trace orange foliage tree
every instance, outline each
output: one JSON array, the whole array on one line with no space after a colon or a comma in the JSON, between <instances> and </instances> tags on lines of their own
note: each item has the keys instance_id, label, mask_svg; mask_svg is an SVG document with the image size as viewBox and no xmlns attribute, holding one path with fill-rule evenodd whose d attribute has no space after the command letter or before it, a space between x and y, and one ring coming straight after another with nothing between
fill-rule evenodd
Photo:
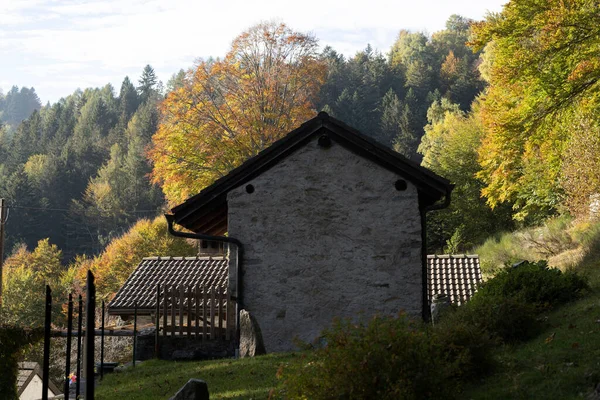
<instances>
[{"instance_id":1,"label":"orange foliage tree","mask_svg":"<svg viewBox=\"0 0 600 400\"><path fill-rule=\"evenodd\" d=\"M200 61L195 70L188 71L184 85L171 93L162 105L162 120L153 141L149 155L153 163L152 181L159 183L171 204L179 202L198 191L257 153L314 114L313 105L317 94L325 79L326 67L317 54L317 40L312 36L293 31L283 24L263 23L251 28L237 37L223 60Z\"/></svg>"}]
</instances>

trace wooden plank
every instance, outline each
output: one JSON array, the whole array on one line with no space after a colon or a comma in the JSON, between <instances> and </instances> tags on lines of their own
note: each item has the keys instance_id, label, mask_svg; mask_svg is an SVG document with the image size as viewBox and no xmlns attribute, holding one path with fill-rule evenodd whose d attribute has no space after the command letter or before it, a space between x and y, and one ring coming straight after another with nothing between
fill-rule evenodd
<instances>
[{"instance_id":1,"label":"wooden plank","mask_svg":"<svg viewBox=\"0 0 600 400\"><path fill-rule=\"evenodd\" d=\"M211 302L210 313L210 339L213 340L215 339L215 311L216 306L215 293L215 289L213 286L210 290L211 299L210 304Z\"/></svg>"},{"instance_id":2,"label":"wooden plank","mask_svg":"<svg viewBox=\"0 0 600 400\"><path fill-rule=\"evenodd\" d=\"M187 310L187 317L186 315L187 323L187 336L191 338L192 332L192 298L193 300L192 291L192 286L188 286L187 291L187 299L188 303Z\"/></svg>"},{"instance_id":3,"label":"wooden plank","mask_svg":"<svg viewBox=\"0 0 600 400\"><path fill-rule=\"evenodd\" d=\"M202 336L202 341L205 341L207 336L207 306L208 302L207 289L205 286L202 288L203 294L203 307L202 328L203 333Z\"/></svg>"},{"instance_id":4,"label":"wooden plank","mask_svg":"<svg viewBox=\"0 0 600 400\"><path fill-rule=\"evenodd\" d=\"M159 358L158 357L160 348L159 349L160 335L160 284L157 284L156 287L155 324L156 325L155 332L155 357ZM103 360L101 356L101 379L103 374L102 367ZM101 351L105 350L104 349L103 342L101 342ZM102 321L104 327L104 317Z\"/></svg>"},{"instance_id":5,"label":"wooden plank","mask_svg":"<svg viewBox=\"0 0 600 400\"><path fill-rule=\"evenodd\" d=\"M184 305L184 292L185 288L183 284L181 286L180 284L179 296L180 300L179 305L179 334L182 335L184 334L183 325L183 320L185 308Z\"/></svg>"},{"instance_id":6,"label":"wooden plank","mask_svg":"<svg viewBox=\"0 0 600 400\"><path fill-rule=\"evenodd\" d=\"M199 329L199 315L200 293L200 288L197 284L194 289L195 303L195 310L194 314L195 326L195 339L198 339L200 334Z\"/></svg>"},{"instance_id":7,"label":"wooden plank","mask_svg":"<svg viewBox=\"0 0 600 400\"><path fill-rule=\"evenodd\" d=\"M223 328L224 306L223 295L223 291L221 287L217 287L218 303L218 336L220 340L224 337L222 329Z\"/></svg>"},{"instance_id":8,"label":"wooden plank","mask_svg":"<svg viewBox=\"0 0 600 400\"><path fill-rule=\"evenodd\" d=\"M176 287L174 284L171 289L171 335L173 336L175 335L176 323L175 317L176 305Z\"/></svg>"},{"instance_id":9,"label":"wooden plank","mask_svg":"<svg viewBox=\"0 0 600 400\"><path fill-rule=\"evenodd\" d=\"M225 338L228 342L230 339L230 321L231 303L229 297L229 292L228 290L224 290L224 295L223 297L226 304L224 309L225 311Z\"/></svg>"},{"instance_id":10,"label":"wooden plank","mask_svg":"<svg viewBox=\"0 0 600 400\"><path fill-rule=\"evenodd\" d=\"M163 290L162 294L163 298L163 336L167 336L167 332L168 312L168 307L167 302L168 304L168 299L167 292L168 288L166 284L163 285Z\"/></svg>"},{"instance_id":11,"label":"wooden plank","mask_svg":"<svg viewBox=\"0 0 600 400\"><path fill-rule=\"evenodd\" d=\"M134 336L134 330L122 330L124 329L116 330L108 330L104 329L104 336L123 337L130 337ZM51 330L50 337L67 337L68 330ZM100 336L103 330L100 329L94 329L95 336ZM71 337L77 337L77 330L71 332ZM85 329L82 329L82 337L86 336L85 335Z\"/></svg>"}]
</instances>

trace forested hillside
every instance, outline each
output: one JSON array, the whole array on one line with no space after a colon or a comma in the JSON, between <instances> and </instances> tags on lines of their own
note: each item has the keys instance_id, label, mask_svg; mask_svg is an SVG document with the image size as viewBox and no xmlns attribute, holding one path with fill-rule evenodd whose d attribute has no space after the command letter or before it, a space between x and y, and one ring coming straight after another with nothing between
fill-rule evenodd
<instances>
[{"instance_id":1,"label":"forested hillside","mask_svg":"<svg viewBox=\"0 0 600 400\"><path fill-rule=\"evenodd\" d=\"M48 238L62 250L66 261L78 254L97 254L115 237L121 235L139 218L156 216L164 202L162 190L173 203L183 200L322 109L413 159L420 160L417 148L427 122L427 110L432 102L447 99L456 103L461 110L469 110L471 102L484 85L478 73L479 54L467 48L471 21L459 16L451 16L446 29L431 35L401 31L387 55L368 46L348 59L327 46L320 52L315 37L293 32L285 26L268 27L282 40L293 37L296 42L279 42L280 54L291 50L299 53L280 64L291 66L298 60L303 60L295 70L281 68L261 71L262 76L242 77L231 61L247 55L249 40L241 34L225 59L202 61L186 73L182 70L174 76L163 93L151 68L147 66L136 86L127 76L118 90L108 85L102 88L79 90L55 103L41 107L33 89L12 89L0 103L6 123L0 142L0 196L8 200L7 250L22 242L32 249L39 239ZM217 130L243 135L254 132L241 117L256 104L262 114L279 101L283 89L294 94L277 118L277 124L262 121L261 144L248 147L237 137L237 142L223 140ZM198 98L216 76L225 87L215 88L225 93L210 107L197 105L183 113L191 99ZM250 96L258 79L278 81L279 87L271 86L271 97L265 104ZM212 129L197 129L204 123L203 117L217 121ZM151 166L146 158L148 149L154 166L152 178L159 186L149 184ZM227 114L218 109L224 100L230 102ZM26 111L32 114L22 123L15 123ZM19 107L20 114L13 110L16 103L29 105L30 109ZM305 82L290 83L291 73ZM199 152L201 141L208 152ZM180 131L168 131L173 125ZM183 122L188 123L182 136ZM151 140L160 125L159 134Z\"/></svg>"},{"instance_id":2,"label":"forested hillside","mask_svg":"<svg viewBox=\"0 0 600 400\"><path fill-rule=\"evenodd\" d=\"M489 15L478 23L456 15L449 17L444 30L430 34L400 30L392 48L377 50L370 46L347 58L316 38L281 24L262 23L238 35L224 58L200 60L191 68L176 73L163 90L150 66L145 68L138 83L125 78L118 91L110 86L80 91L40 108L34 89L14 89L0 98L3 126L0 137L0 195L8 200L8 250L22 242L32 250L40 239L48 238L62 250L65 264L78 254L99 255L113 239L122 236L140 217L156 217L163 208L185 200L322 109L455 183L450 208L428 214L428 243L431 252L465 252L497 233L537 223L561 213L585 219L600 210L600 127L599 114L600 45L597 6L590 0L565 2L554 0L546 2L522 1L508 3L501 13ZM33 113L21 123L17 121L27 112ZM103 254L94 263L104 266Z\"/></svg>"},{"instance_id":3,"label":"forested hillside","mask_svg":"<svg viewBox=\"0 0 600 400\"><path fill-rule=\"evenodd\" d=\"M140 217L156 215L164 200L159 189L149 184L147 176L151 168L145 157L145 148L149 143L158 123L158 105L162 95L156 90L157 80L151 67L147 66L137 87L126 77L118 93L109 85L102 88L79 90L56 103L39 108L39 99L27 97L34 105L30 117L13 128L8 124L3 128L0 143L0 197L6 198L8 210L7 230L7 250L21 242L32 248L40 239L47 238L62 249L67 260L80 253L90 254L99 252L112 237L121 234ZM23 93L36 94L32 91L14 89L4 98L6 122L13 123L21 114L9 111L14 97L24 99ZM20 113L28 110L20 107Z\"/></svg>"},{"instance_id":4,"label":"forested hillside","mask_svg":"<svg viewBox=\"0 0 600 400\"><path fill-rule=\"evenodd\" d=\"M22 87L20 90L17 86L13 86L5 96L0 89L0 126L4 126L8 128L13 128L29 117L35 110L39 110L41 106L40 100L36 93L34 88L28 88Z\"/></svg>"}]
</instances>

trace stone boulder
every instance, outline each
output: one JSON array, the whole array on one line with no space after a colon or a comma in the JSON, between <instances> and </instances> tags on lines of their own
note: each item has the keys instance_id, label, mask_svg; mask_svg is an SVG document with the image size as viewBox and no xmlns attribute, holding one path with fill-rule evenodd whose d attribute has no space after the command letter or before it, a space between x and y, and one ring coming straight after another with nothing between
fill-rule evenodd
<instances>
[{"instance_id":1,"label":"stone boulder","mask_svg":"<svg viewBox=\"0 0 600 400\"><path fill-rule=\"evenodd\" d=\"M253 357L257 355L266 354L266 351L263 340L261 330L257 321L250 313L245 310L241 310L239 322L240 324L240 339L239 352L241 358L248 357Z\"/></svg>"},{"instance_id":2,"label":"stone boulder","mask_svg":"<svg viewBox=\"0 0 600 400\"><path fill-rule=\"evenodd\" d=\"M440 318L446 311L446 310L450 308L450 300L447 295L442 293L443 294L436 294L433 298L430 308L431 314L431 320L434 325L439 322Z\"/></svg>"},{"instance_id":3,"label":"stone boulder","mask_svg":"<svg viewBox=\"0 0 600 400\"><path fill-rule=\"evenodd\" d=\"M203 380L195 379L191 379L173 396L168 400L209 400L209 394L207 384Z\"/></svg>"}]
</instances>

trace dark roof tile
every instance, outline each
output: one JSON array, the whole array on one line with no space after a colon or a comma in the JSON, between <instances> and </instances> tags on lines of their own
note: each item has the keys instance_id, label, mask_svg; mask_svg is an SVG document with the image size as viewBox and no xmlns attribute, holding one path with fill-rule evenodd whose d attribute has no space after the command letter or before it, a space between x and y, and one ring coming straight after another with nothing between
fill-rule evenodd
<instances>
[{"instance_id":1,"label":"dark roof tile","mask_svg":"<svg viewBox=\"0 0 600 400\"><path fill-rule=\"evenodd\" d=\"M459 305L464 303L469 300L482 280L478 255L427 255L428 285L428 298L430 303L436 294L445 294L449 296L451 302Z\"/></svg>"},{"instance_id":2,"label":"dark roof tile","mask_svg":"<svg viewBox=\"0 0 600 400\"><path fill-rule=\"evenodd\" d=\"M182 285L187 286L202 286L227 288L228 278L228 260L222 257L150 257L143 259L118 292L109 305L109 314L133 313L136 301L139 313L148 313L156 308L156 284L178 287Z\"/></svg>"}]
</instances>

